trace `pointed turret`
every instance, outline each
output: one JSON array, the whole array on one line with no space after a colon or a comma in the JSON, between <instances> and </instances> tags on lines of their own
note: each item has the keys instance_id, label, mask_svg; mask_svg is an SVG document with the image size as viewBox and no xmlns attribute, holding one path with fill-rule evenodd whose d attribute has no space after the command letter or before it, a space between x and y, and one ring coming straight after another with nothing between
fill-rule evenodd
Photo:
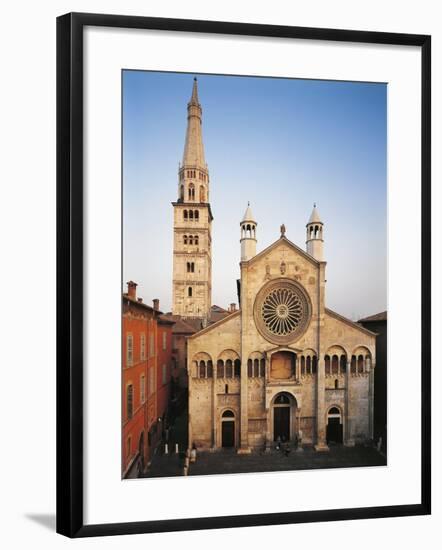
<instances>
[{"instance_id":1,"label":"pointed turret","mask_svg":"<svg viewBox=\"0 0 442 550\"><path fill-rule=\"evenodd\" d=\"M323 254L323 246L324 242L323 237L323 223L321 219L315 203L314 203L312 212L306 226L306 247L307 253L314 257L317 261L324 261Z\"/></svg>"},{"instance_id":2,"label":"pointed turret","mask_svg":"<svg viewBox=\"0 0 442 550\"><path fill-rule=\"evenodd\" d=\"M202 135L202 109L198 97L197 79L195 77L194 81L191 98L187 106L188 116L187 130L182 165L183 168L189 167L207 170L205 159Z\"/></svg>"},{"instance_id":3,"label":"pointed turret","mask_svg":"<svg viewBox=\"0 0 442 550\"><path fill-rule=\"evenodd\" d=\"M256 236L256 228L257 224L255 220L250 207L250 203L248 201L248 205L243 217L242 221L240 223L241 233L241 237L240 241L241 245L241 261L246 261L250 259L256 255L256 245L257 241Z\"/></svg>"}]
</instances>

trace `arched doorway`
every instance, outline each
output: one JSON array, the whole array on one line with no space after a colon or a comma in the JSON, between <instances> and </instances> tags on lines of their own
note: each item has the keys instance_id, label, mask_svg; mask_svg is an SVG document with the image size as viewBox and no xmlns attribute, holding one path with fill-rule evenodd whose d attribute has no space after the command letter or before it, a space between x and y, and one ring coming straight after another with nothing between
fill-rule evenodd
<instances>
[{"instance_id":1,"label":"arched doorway","mask_svg":"<svg viewBox=\"0 0 442 550\"><path fill-rule=\"evenodd\" d=\"M293 412L296 404L293 397L290 394L282 392L275 396L272 407L273 411L273 441L290 441L293 431L294 433L293 418Z\"/></svg>"},{"instance_id":2,"label":"arched doorway","mask_svg":"<svg viewBox=\"0 0 442 550\"><path fill-rule=\"evenodd\" d=\"M234 414L231 410L227 410L223 412L221 420L221 446L224 448L231 448L235 446L235 423Z\"/></svg>"},{"instance_id":3,"label":"arched doorway","mask_svg":"<svg viewBox=\"0 0 442 550\"><path fill-rule=\"evenodd\" d=\"M327 444L331 443L342 444L343 442L343 431L342 416L340 410L336 407L331 407L328 412L327 417L327 429L326 434Z\"/></svg>"}]
</instances>

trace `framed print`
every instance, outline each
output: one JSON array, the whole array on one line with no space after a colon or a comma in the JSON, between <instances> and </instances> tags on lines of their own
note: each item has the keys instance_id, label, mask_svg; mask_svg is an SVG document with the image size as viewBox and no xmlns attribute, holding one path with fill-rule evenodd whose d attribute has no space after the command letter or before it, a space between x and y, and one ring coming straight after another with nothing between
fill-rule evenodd
<instances>
[{"instance_id":1,"label":"framed print","mask_svg":"<svg viewBox=\"0 0 442 550\"><path fill-rule=\"evenodd\" d=\"M91 14L67 14L57 19L57 532L76 537L430 514L431 499L430 436L430 312L430 36Z\"/></svg>"}]
</instances>

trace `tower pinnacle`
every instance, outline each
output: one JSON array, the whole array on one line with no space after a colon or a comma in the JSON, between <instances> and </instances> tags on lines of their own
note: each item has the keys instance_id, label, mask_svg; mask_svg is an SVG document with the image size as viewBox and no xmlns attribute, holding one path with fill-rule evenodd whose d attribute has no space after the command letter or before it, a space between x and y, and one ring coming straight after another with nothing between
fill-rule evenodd
<instances>
[{"instance_id":1,"label":"tower pinnacle","mask_svg":"<svg viewBox=\"0 0 442 550\"><path fill-rule=\"evenodd\" d=\"M202 110L198 96L198 85L196 77L193 82L192 94L187 106L188 115L187 118L187 127L185 143L182 166L185 167L199 168L206 170L207 168L205 158L202 134Z\"/></svg>"}]
</instances>

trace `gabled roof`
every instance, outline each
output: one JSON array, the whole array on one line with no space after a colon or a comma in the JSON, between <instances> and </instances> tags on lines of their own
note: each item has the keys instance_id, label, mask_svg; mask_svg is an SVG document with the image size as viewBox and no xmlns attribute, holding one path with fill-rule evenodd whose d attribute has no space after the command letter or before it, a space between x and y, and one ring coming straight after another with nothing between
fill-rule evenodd
<instances>
[{"instance_id":1,"label":"gabled roof","mask_svg":"<svg viewBox=\"0 0 442 550\"><path fill-rule=\"evenodd\" d=\"M387 311L384 311L358 320L358 323L366 322L370 322L387 321Z\"/></svg>"},{"instance_id":2,"label":"gabled roof","mask_svg":"<svg viewBox=\"0 0 442 550\"><path fill-rule=\"evenodd\" d=\"M306 252L284 236L281 236L278 240L274 242L266 248L261 251L245 263L252 264L256 260L264 256L283 242L289 246L306 259L316 266L321 263L312 256Z\"/></svg>"},{"instance_id":3,"label":"gabled roof","mask_svg":"<svg viewBox=\"0 0 442 550\"><path fill-rule=\"evenodd\" d=\"M325 313L336 319L349 325L371 336L377 336L377 333L374 332L367 329L361 325L333 311L328 308L325 308Z\"/></svg>"}]
</instances>

